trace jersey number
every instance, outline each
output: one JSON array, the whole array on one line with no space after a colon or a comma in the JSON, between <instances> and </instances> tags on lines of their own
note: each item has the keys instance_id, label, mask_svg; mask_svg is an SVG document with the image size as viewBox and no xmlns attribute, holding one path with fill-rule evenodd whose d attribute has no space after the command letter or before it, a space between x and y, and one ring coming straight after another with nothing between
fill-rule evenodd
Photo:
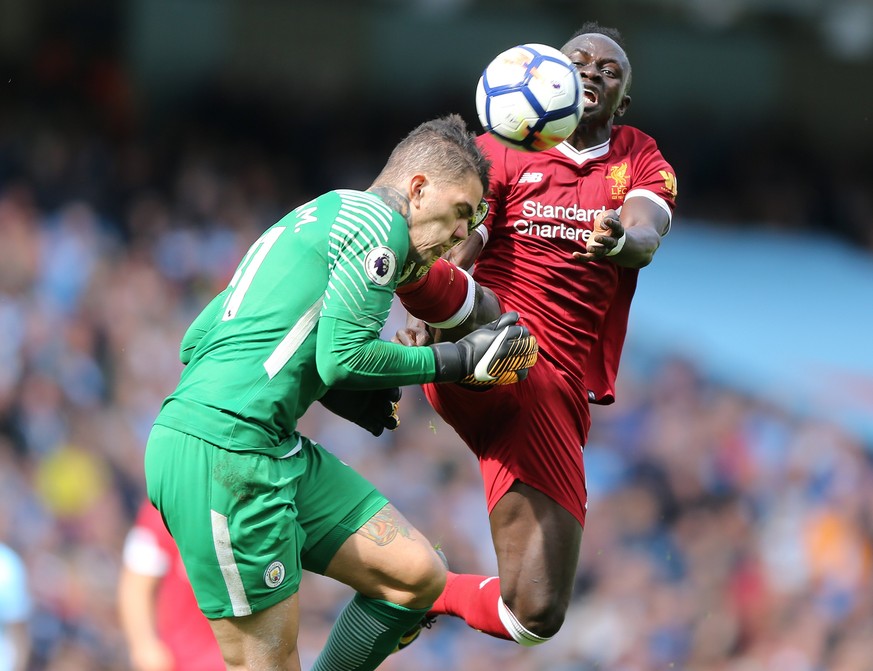
<instances>
[{"instance_id":1,"label":"jersey number","mask_svg":"<svg viewBox=\"0 0 873 671\"><path fill-rule=\"evenodd\" d=\"M227 321L235 317L246 293L250 287L256 273L260 267L270 249L284 231L286 227L273 227L268 230L251 246L238 267L229 285L232 289L224 303L222 320Z\"/></svg>"}]
</instances>

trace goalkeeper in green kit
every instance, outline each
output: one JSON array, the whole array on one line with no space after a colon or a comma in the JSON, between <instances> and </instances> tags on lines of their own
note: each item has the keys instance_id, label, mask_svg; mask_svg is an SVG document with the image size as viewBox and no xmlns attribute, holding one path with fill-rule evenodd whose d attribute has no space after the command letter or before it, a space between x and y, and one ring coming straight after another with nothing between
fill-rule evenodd
<instances>
[{"instance_id":1,"label":"goalkeeper in green kit","mask_svg":"<svg viewBox=\"0 0 873 671\"><path fill-rule=\"evenodd\" d=\"M396 146L379 176L367 191L336 190L301 205L262 234L241 261L228 287L211 301L186 332L180 348L184 369L177 388L164 402L148 440L145 461L148 494L177 542L200 608L209 619L229 670L298 670L298 591L302 569L323 574L351 586L357 593L340 616L314 667L315 671L372 670L396 648L402 635L419 624L445 584L445 567L429 542L365 478L296 430L297 421L314 401L376 434L397 426L396 404L401 386L432 382L459 383L480 387L517 382L536 361L537 343L511 312L453 342L412 348L379 339L399 281L431 264L451 245L466 237L488 183L489 165L459 115L452 115L421 124Z\"/></svg>"}]
</instances>

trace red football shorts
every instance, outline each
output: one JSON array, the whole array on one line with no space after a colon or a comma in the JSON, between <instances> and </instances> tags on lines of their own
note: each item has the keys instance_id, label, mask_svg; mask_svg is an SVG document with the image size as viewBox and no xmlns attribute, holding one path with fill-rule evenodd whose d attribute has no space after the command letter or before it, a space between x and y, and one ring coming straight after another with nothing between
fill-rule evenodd
<instances>
[{"instance_id":1,"label":"red football shorts","mask_svg":"<svg viewBox=\"0 0 873 671\"><path fill-rule=\"evenodd\" d=\"M517 479L549 496L574 515L584 528L587 505L587 493L582 450L591 422L585 390L573 391L564 377L541 353L524 382L496 387L483 392L468 390L456 384L424 384L425 395L436 411L458 434L479 459L489 513Z\"/></svg>"}]
</instances>

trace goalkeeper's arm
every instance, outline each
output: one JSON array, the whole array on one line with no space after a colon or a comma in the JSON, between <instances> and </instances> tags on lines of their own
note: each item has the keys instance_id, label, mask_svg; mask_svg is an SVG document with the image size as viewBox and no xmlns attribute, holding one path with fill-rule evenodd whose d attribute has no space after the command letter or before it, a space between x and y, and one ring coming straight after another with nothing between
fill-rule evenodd
<instances>
[{"instance_id":1,"label":"goalkeeper's arm","mask_svg":"<svg viewBox=\"0 0 873 671\"><path fill-rule=\"evenodd\" d=\"M513 383L523 378L523 371L535 363L538 350L536 340L525 327L517 324L518 313L503 314L499 319L471 332L455 343L445 342L423 347L406 347L376 338L367 330L352 322L324 316L320 317L316 349L316 363L319 374L327 386L345 389L375 389L428 382L460 382L486 386Z\"/></svg>"},{"instance_id":2,"label":"goalkeeper's arm","mask_svg":"<svg viewBox=\"0 0 873 671\"><path fill-rule=\"evenodd\" d=\"M316 355L318 371L327 385L346 389L362 389L434 382L458 382L483 385L506 384L518 381L537 358L536 340L524 327L517 324L518 314L502 315L496 296L476 283L465 271L442 259L436 262L422 278L397 289L398 294L407 306L425 318L437 329L446 331L439 340L458 338L457 342L442 342L429 348L425 347L431 338L422 330L422 337L406 342L399 338L400 344L417 346L403 347L377 339L377 334L362 328L357 320L340 319L323 314L319 322Z\"/></svg>"},{"instance_id":3,"label":"goalkeeper's arm","mask_svg":"<svg viewBox=\"0 0 873 671\"><path fill-rule=\"evenodd\" d=\"M186 331L180 344L180 361L185 365L189 364L196 349L205 335L219 319L227 293L225 289L212 299L196 318Z\"/></svg>"}]
</instances>

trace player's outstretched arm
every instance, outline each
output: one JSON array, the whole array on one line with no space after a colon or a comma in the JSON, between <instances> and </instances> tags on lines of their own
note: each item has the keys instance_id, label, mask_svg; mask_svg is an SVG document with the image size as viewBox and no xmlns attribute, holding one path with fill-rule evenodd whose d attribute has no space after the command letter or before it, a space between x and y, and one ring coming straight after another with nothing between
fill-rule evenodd
<instances>
[{"instance_id":1,"label":"player's outstretched arm","mask_svg":"<svg viewBox=\"0 0 873 671\"><path fill-rule=\"evenodd\" d=\"M593 232L587 243L586 253L574 252L573 258L582 262L596 261L608 257L611 262L624 267L641 268L649 264L658 248L662 237L667 232L669 225L669 217L665 210L647 198L637 197L626 200L622 207L621 217L615 210L606 210L595 219Z\"/></svg>"},{"instance_id":2,"label":"player's outstretched arm","mask_svg":"<svg viewBox=\"0 0 873 671\"><path fill-rule=\"evenodd\" d=\"M328 387L340 389L373 389L431 382L462 382L469 385L485 387L518 382L536 361L538 352L537 341L526 328L517 324L518 313L508 313L491 323L463 337L456 343L440 343L423 347L406 347L382 340L370 330L348 321L325 316L320 318L316 350L316 364L319 375Z\"/></svg>"}]
</instances>

